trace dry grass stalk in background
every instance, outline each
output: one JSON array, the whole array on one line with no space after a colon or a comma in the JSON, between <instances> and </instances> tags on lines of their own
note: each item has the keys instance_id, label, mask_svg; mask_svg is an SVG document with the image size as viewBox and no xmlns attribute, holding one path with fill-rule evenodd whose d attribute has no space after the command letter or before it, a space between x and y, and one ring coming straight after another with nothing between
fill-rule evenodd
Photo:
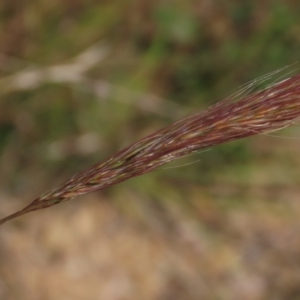
<instances>
[{"instance_id":1,"label":"dry grass stalk in background","mask_svg":"<svg viewBox=\"0 0 300 300\"><path fill-rule=\"evenodd\" d=\"M233 101L231 97L205 110L186 117L179 121L153 134L118 152L107 159L74 176L68 181L57 188L46 193L36 199L25 208L1 220L0 225L7 221L32 211L49 207L87 193L93 192L113 185L133 177L147 173L171 161L200 150L234 140L262 133L274 131L294 124L300 117L300 74L267 87L263 90L246 95L237 101Z\"/></svg>"}]
</instances>

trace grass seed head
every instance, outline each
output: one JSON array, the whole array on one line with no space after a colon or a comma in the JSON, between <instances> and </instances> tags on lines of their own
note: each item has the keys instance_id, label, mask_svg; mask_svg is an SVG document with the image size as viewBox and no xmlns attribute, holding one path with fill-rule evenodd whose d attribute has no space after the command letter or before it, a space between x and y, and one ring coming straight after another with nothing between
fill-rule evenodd
<instances>
[{"instance_id":1,"label":"grass seed head","mask_svg":"<svg viewBox=\"0 0 300 300\"><path fill-rule=\"evenodd\" d=\"M14 218L32 211L48 207L74 198L81 195L99 190L113 185L133 177L147 173L169 162L192 153L220 144L258 134L274 131L295 124L300 119L300 75L296 75L268 87L263 90L243 96L240 100L236 101L234 95L204 110L184 118L156 132L111 156L105 160L74 176L69 180L57 188L46 193L36 199L24 209L1 220L0 224Z\"/></svg>"}]
</instances>

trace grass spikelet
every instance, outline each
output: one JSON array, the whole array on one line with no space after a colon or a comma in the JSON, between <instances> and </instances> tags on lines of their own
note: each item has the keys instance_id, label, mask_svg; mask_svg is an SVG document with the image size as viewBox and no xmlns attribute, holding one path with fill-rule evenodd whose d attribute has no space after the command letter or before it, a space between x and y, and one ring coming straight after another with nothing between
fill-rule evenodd
<instances>
[{"instance_id":1,"label":"grass spikelet","mask_svg":"<svg viewBox=\"0 0 300 300\"><path fill-rule=\"evenodd\" d=\"M240 100L234 101L234 95L204 110L184 118L156 132L111 156L105 160L74 176L69 180L57 188L46 193L36 199L23 209L1 220L0 225L7 221L32 211L46 208L65 201L70 200L80 195L96 191L113 185L133 177L147 173L169 162L189 154L220 144L258 134L274 131L292 125L300 119L300 75L296 75L267 87L260 91L245 95Z\"/></svg>"}]
</instances>

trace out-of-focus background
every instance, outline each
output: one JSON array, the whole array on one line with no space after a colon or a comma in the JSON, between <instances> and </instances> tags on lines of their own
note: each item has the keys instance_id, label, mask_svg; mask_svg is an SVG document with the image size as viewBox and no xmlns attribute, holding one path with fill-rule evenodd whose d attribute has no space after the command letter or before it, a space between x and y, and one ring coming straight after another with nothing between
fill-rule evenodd
<instances>
[{"instance_id":1,"label":"out-of-focus background","mask_svg":"<svg viewBox=\"0 0 300 300\"><path fill-rule=\"evenodd\" d=\"M299 60L300 38L300 1L245 0L213 1L209 0L151 1L118 0L112 1L62 0L16 1L0 1L0 216L4 217L31 202L35 197L127 145L195 110L201 109L229 95L249 81ZM67 300L198 299L243 300L274 299L300 299L300 186L299 125L270 136L264 135L226 144L172 163L155 172L51 208L31 213L0 227L0 300Z\"/></svg>"}]
</instances>

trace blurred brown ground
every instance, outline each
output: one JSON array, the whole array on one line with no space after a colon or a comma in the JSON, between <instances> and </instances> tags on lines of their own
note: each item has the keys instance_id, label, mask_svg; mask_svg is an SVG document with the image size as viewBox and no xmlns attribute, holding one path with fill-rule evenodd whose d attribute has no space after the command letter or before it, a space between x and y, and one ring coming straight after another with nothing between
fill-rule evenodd
<instances>
[{"instance_id":1,"label":"blurred brown ground","mask_svg":"<svg viewBox=\"0 0 300 300\"><path fill-rule=\"evenodd\" d=\"M4 217L26 205L41 193L126 145L194 110L209 106L211 102L226 96L248 81L299 60L300 10L298 1L169 1L66 1L40 1L2 1L0 6L0 217ZM165 168L105 190L45 210L34 212L0 227L0 300L65 300L200 299L291 300L300 299L300 196L299 126L293 127L277 134L281 137L259 136L222 146L172 164L170 169Z\"/></svg>"}]
</instances>

